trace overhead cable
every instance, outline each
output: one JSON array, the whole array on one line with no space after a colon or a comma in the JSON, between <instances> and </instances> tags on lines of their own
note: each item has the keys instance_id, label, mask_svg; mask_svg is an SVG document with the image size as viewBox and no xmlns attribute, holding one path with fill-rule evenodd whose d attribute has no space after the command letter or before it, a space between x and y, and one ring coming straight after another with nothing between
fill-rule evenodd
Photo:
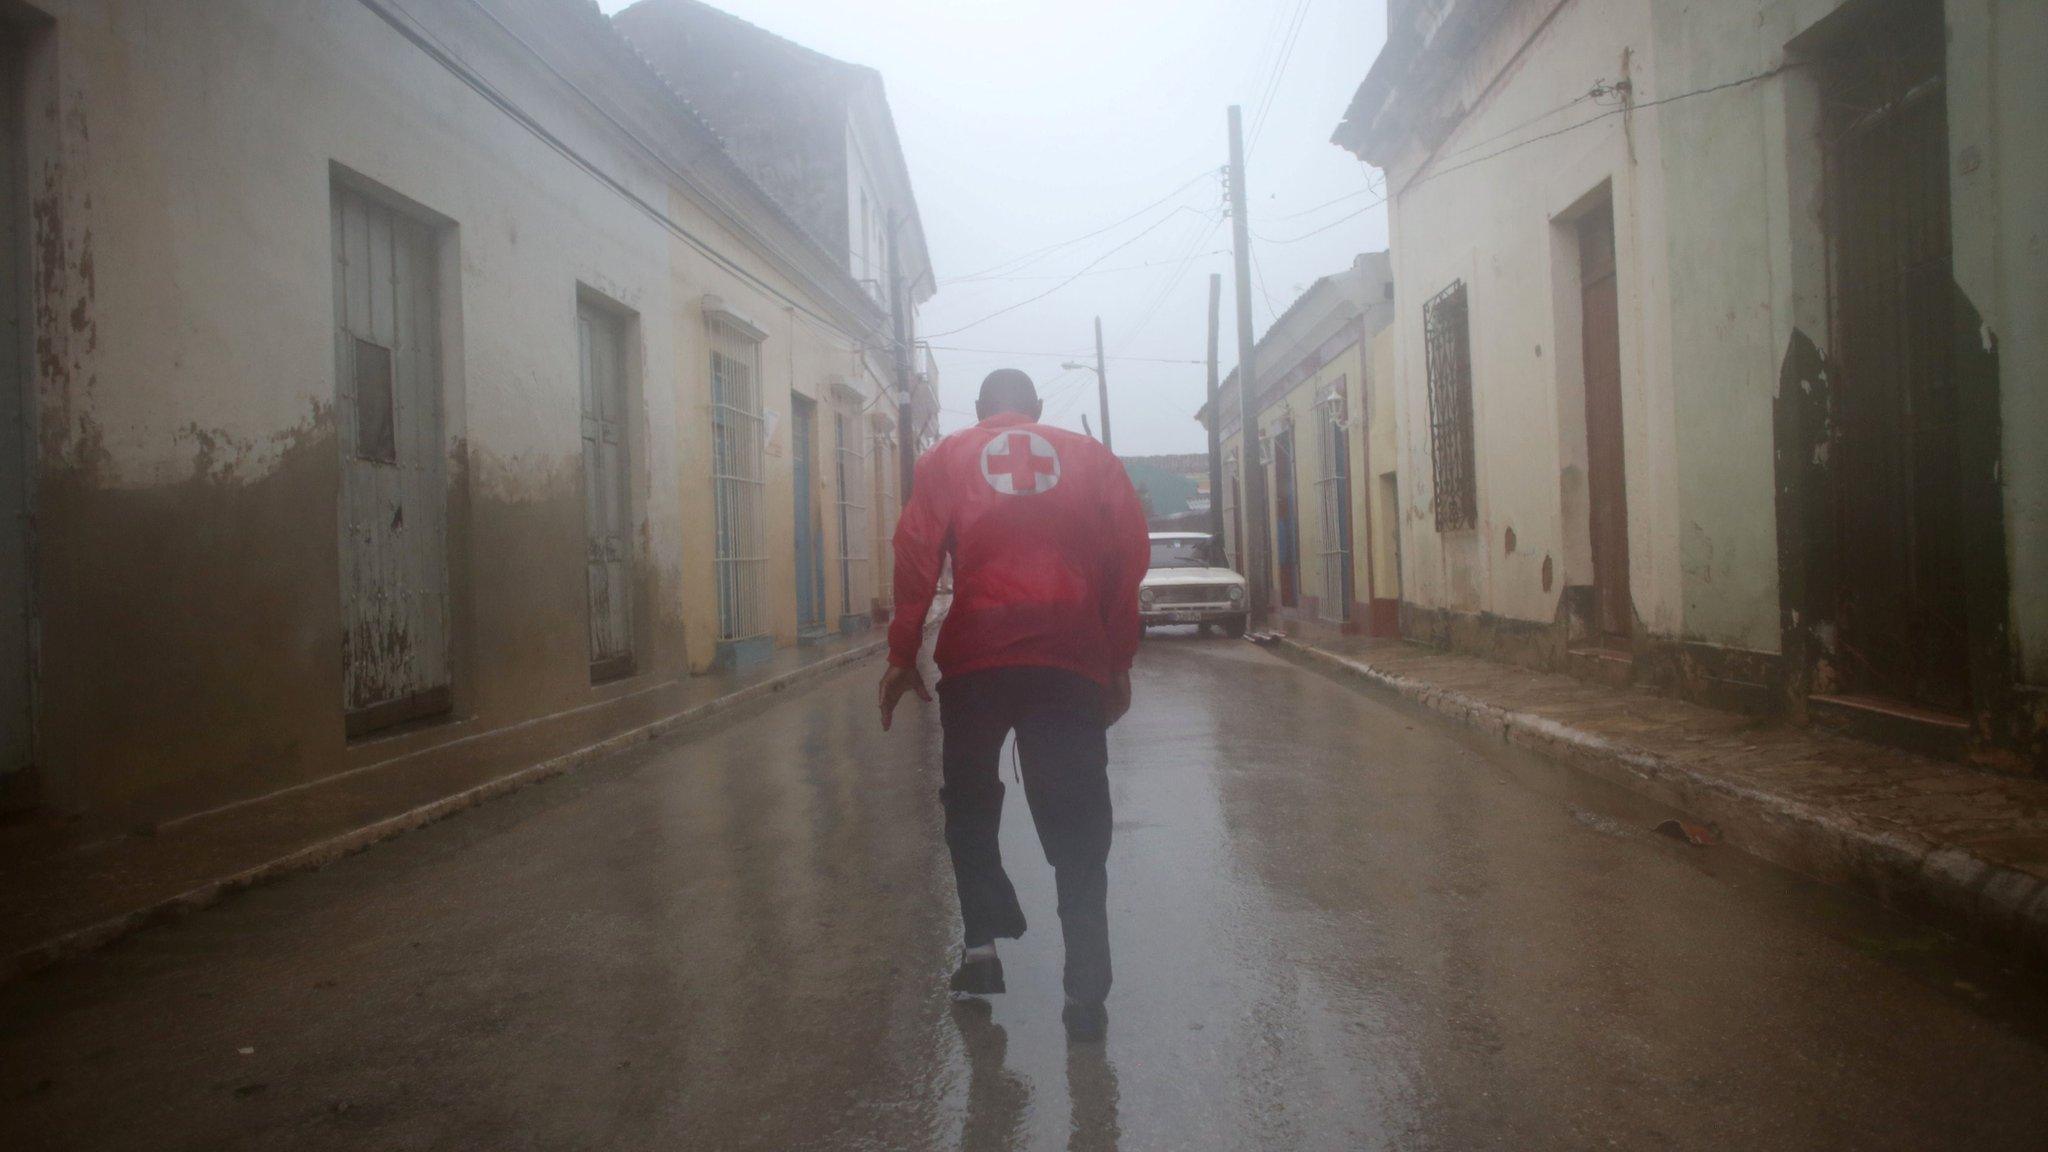
<instances>
[{"instance_id":1,"label":"overhead cable","mask_svg":"<svg viewBox=\"0 0 2048 1152\"><path fill-rule=\"evenodd\" d=\"M1081 235L1054 243L1010 258L981 271L940 280L941 285L980 279L997 272L1012 271L1043 255L1093 239L1125 225L1166 204L1205 178L1213 178L1217 173L1217 169L1207 169L1195 175L1158 199L1110 224Z\"/></svg>"},{"instance_id":2,"label":"overhead cable","mask_svg":"<svg viewBox=\"0 0 2048 1152\"><path fill-rule=\"evenodd\" d=\"M1133 236L1105 252L1087 265L1052 287L965 324L940 332L927 334L926 340L936 340L965 331L1052 295L1078 279L1090 269L1117 252L1137 242L1182 212L1194 212L1192 208L1181 206Z\"/></svg>"}]
</instances>

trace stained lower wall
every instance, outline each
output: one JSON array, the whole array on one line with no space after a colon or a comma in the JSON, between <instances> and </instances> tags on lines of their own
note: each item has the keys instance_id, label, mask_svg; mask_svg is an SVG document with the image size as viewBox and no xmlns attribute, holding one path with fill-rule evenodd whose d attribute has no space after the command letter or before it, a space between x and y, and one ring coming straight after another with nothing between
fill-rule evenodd
<instances>
[{"instance_id":1,"label":"stained lower wall","mask_svg":"<svg viewBox=\"0 0 2048 1152\"><path fill-rule=\"evenodd\" d=\"M1557 667L1582 631L1592 579L1574 221L1590 201L1612 202L1616 232L1629 552L1638 677L1699 696L1796 709L1830 638L1792 579L1807 541L1785 486L1827 463L1787 441L1784 424L1801 400L1785 390L1824 387L1830 315L1817 87L1802 44L1848 7L1835 0L1700 5L1668 0L1578 0L1510 5L1432 99L1458 113L1442 139L1410 140L1388 169L1396 285L1396 421L1400 437L1404 619L1418 635ZM1947 107L1958 315L1980 317L1957 362L1997 380L1962 385L1996 397L1990 421L1970 416L1969 500L1989 506L1990 532L1972 530L1969 605L1977 735L2040 760L2043 539L2038 406L2045 287L2041 262L2011 257L2038 244L2044 135L2037 118L2012 114L2047 97L2032 57L2048 39L2048 19L2035 6L1949 0ZM1473 529L1436 529L1423 303L1458 280L1469 286L1479 518ZM1558 108L1556 129L1532 136L1522 126L1533 109Z\"/></svg>"},{"instance_id":2,"label":"stained lower wall","mask_svg":"<svg viewBox=\"0 0 2048 1152\"><path fill-rule=\"evenodd\" d=\"M788 393L857 377L854 340L770 306L766 291L720 267L483 98L355 0L228 1L191 8L106 0L51 0L30 72L37 496L37 801L112 828L147 823L624 696L710 664L710 536L701 513L710 475L702 296L716 292L765 317L764 394L787 422ZM454 708L442 722L350 742L343 731L334 311L329 189L340 173L437 220ZM579 293L595 293L632 315L630 453L635 675L591 684L576 316ZM647 205L675 204L674 217L794 297L804 294L723 217L673 189L674 180L464 5L426 6L440 41L497 71L504 92ZM765 506L774 637L794 641L789 471L771 465Z\"/></svg>"}]
</instances>

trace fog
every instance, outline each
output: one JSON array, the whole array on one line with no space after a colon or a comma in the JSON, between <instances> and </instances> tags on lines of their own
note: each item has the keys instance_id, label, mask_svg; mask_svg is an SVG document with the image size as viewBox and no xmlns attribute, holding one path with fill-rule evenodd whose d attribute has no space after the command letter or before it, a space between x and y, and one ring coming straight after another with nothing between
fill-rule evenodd
<instances>
[{"instance_id":1,"label":"fog","mask_svg":"<svg viewBox=\"0 0 2048 1152\"><path fill-rule=\"evenodd\" d=\"M1203 401L1207 274L1224 274L1222 372L1235 362L1229 221L1223 216L1227 105L1245 107L1253 252L1252 313L1259 333L1314 279L1387 242L1377 174L1327 140L1384 37L1384 4L1167 0L989 2L972 0L882 0L854 5L802 0L724 0L721 8L808 47L882 71L917 194L940 289L919 319L939 358L945 429L969 423L975 387L993 367L1020 366L1038 380L1050 422L1074 429L1097 421L1093 373L1060 368L1063 361L1093 357L1092 318L1103 319L1115 447L1123 454L1201 451L1205 438L1192 416ZM626 0L602 0L606 12L626 7Z\"/></svg>"}]
</instances>

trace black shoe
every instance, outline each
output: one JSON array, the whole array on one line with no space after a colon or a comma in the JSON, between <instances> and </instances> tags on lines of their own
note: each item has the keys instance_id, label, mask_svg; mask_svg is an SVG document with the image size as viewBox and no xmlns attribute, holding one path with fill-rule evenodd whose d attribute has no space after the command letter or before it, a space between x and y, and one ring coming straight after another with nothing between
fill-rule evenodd
<instances>
[{"instance_id":1,"label":"black shoe","mask_svg":"<svg viewBox=\"0 0 2048 1152\"><path fill-rule=\"evenodd\" d=\"M1106 1008L1101 1002L1086 1002L1069 1000L1063 1009L1062 1017L1070 1042L1087 1043L1101 1042L1106 1034L1107 1021Z\"/></svg>"},{"instance_id":2,"label":"black shoe","mask_svg":"<svg viewBox=\"0 0 2048 1152\"><path fill-rule=\"evenodd\" d=\"M999 957L991 956L986 958L963 959L951 980L950 987L952 992L973 995L991 995L1006 992L1002 965Z\"/></svg>"}]
</instances>

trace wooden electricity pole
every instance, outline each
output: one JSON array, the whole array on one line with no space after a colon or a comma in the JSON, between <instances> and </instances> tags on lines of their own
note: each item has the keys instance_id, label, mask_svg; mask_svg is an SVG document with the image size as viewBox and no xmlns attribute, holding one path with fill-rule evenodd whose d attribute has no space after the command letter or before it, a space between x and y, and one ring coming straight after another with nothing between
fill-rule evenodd
<instances>
[{"instance_id":1,"label":"wooden electricity pole","mask_svg":"<svg viewBox=\"0 0 2048 1152\"><path fill-rule=\"evenodd\" d=\"M1248 214L1240 106L1232 105L1228 108L1230 213L1232 217L1238 346L1237 376L1240 410L1242 493L1245 505L1247 582L1250 601L1250 625L1262 631L1268 620L1270 535L1263 466L1259 459L1257 392L1250 277Z\"/></svg>"},{"instance_id":2,"label":"wooden electricity pole","mask_svg":"<svg viewBox=\"0 0 2048 1152\"><path fill-rule=\"evenodd\" d=\"M1096 371L1100 405L1101 441L1105 448L1113 451L1111 440L1111 426L1108 394L1107 390L1101 319L1098 315L1094 320L1096 356Z\"/></svg>"},{"instance_id":3,"label":"wooden electricity pole","mask_svg":"<svg viewBox=\"0 0 2048 1152\"><path fill-rule=\"evenodd\" d=\"M1221 275L1212 272L1209 282L1206 376L1206 387L1208 410L1208 472L1210 484L1210 518L1214 543L1218 554L1222 555L1225 545L1225 524L1222 510L1223 472L1220 429L1221 413L1219 390L1218 358Z\"/></svg>"}]
</instances>

